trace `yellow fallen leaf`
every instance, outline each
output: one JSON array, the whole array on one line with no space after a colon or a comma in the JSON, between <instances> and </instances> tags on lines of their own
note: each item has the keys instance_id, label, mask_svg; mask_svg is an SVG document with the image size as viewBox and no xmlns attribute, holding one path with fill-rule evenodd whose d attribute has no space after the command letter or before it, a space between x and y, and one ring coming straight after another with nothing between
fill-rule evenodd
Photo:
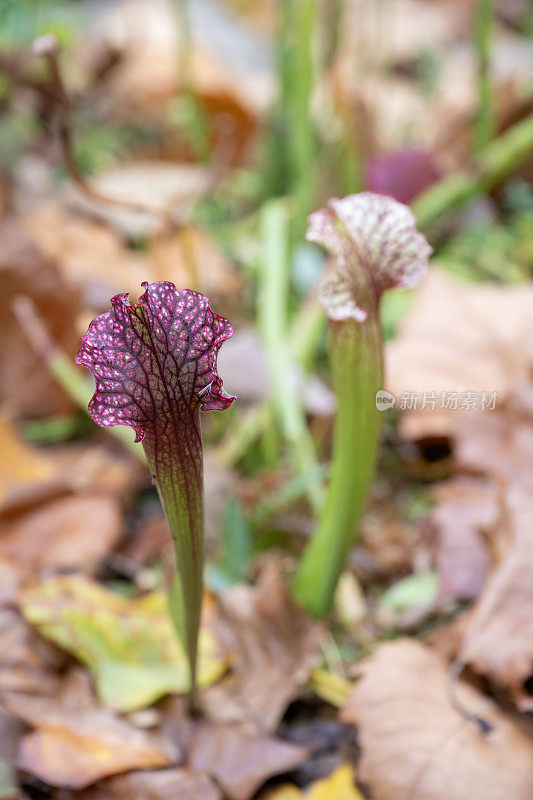
<instances>
[{"instance_id":1,"label":"yellow fallen leaf","mask_svg":"<svg viewBox=\"0 0 533 800\"><path fill-rule=\"evenodd\" d=\"M264 796L264 800L300 800L303 796L302 792L295 786L291 784L287 784L279 787L271 793Z\"/></svg>"},{"instance_id":2,"label":"yellow fallen leaf","mask_svg":"<svg viewBox=\"0 0 533 800\"><path fill-rule=\"evenodd\" d=\"M368 613L368 609L363 591L356 577L351 572L345 571L340 577L335 594L335 598L334 602L337 615L346 630L352 632L357 632L361 624Z\"/></svg>"},{"instance_id":3,"label":"yellow fallen leaf","mask_svg":"<svg viewBox=\"0 0 533 800\"><path fill-rule=\"evenodd\" d=\"M154 592L137 599L125 597L79 575L62 575L22 592L21 608L28 621L37 627L40 633L71 653L90 668L94 676L99 696L105 705L121 711L131 711L153 703L165 694L187 692L189 684L187 661L183 650L174 632L167 607L167 600L163 592ZM218 680L228 667L228 658L210 629L201 629L199 645L199 686L208 686Z\"/></svg>"},{"instance_id":4,"label":"yellow fallen leaf","mask_svg":"<svg viewBox=\"0 0 533 800\"><path fill-rule=\"evenodd\" d=\"M354 782L354 776L352 767L347 764L343 764L334 771L329 777L315 782L312 786L310 792L306 795L306 800L363 800L362 796Z\"/></svg>"},{"instance_id":5,"label":"yellow fallen leaf","mask_svg":"<svg viewBox=\"0 0 533 800\"><path fill-rule=\"evenodd\" d=\"M282 786L266 796L263 800L363 800L363 797L355 785L353 769L349 764L342 764L326 778L316 781L304 791L290 784Z\"/></svg>"}]
</instances>

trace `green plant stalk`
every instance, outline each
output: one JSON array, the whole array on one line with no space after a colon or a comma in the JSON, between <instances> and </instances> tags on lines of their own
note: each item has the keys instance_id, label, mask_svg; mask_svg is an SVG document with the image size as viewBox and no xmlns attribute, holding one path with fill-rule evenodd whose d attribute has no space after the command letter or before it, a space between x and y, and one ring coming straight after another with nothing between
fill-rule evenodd
<instances>
[{"instance_id":1,"label":"green plant stalk","mask_svg":"<svg viewBox=\"0 0 533 800\"><path fill-rule=\"evenodd\" d=\"M196 158L200 160L207 160L211 154L208 120L194 87L192 61L192 39L189 10L187 0L174 0L174 6L179 36L178 65L180 86L179 97L185 103L187 112L186 127L186 132Z\"/></svg>"},{"instance_id":2,"label":"green plant stalk","mask_svg":"<svg viewBox=\"0 0 533 800\"><path fill-rule=\"evenodd\" d=\"M315 139L311 109L311 104L314 78L313 43L317 6L316 0L296 0L295 29L297 33L295 68L294 127L290 133L293 142L294 174L293 193L297 202L296 225L295 235L299 235L299 226L304 226L312 204L314 189L314 171L313 166L315 147Z\"/></svg>"},{"instance_id":3,"label":"green plant stalk","mask_svg":"<svg viewBox=\"0 0 533 800\"><path fill-rule=\"evenodd\" d=\"M418 220L419 226L423 230L446 214L459 209L484 192L491 189L511 174L523 164L533 151L533 114L512 127L488 144L475 160L475 175L464 172L456 173L445 178L424 192L412 205L412 209Z\"/></svg>"},{"instance_id":4,"label":"green plant stalk","mask_svg":"<svg viewBox=\"0 0 533 800\"><path fill-rule=\"evenodd\" d=\"M281 508L297 500L305 494L310 481L314 481L315 475L309 473L305 475L299 475L293 478L285 484L278 490L271 493L257 504L251 516L251 520L256 524L262 523ZM321 480L325 480L329 474L329 470L327 465L319 465L318 469Z\"/></svg>"},{"instance_id":5,"label":"green plant stalk","mask_svg":"<svg viewBox=\"0 0 533 800\"><path fill-rule=\"evenodd\" d=\"M493 135L495 126L494 121L493 96L490 75L490 58L493 28L494 0L477 0L475 20L474 40L477 58L477 106L473 142L473 150L474 154L481 152L486 147Z\"/></svg>"},{"instance_id":6,"label":"green plant stalk","mask_svg":"<svg viewBox=\"0 0 533 800\"><path fill-rule=\"evenodd\" d=\"M196 708L198 638L200 626L203 591L204 535L203 486L203 466L202 443L199 411L189 414L181 414L178 424L166 426L163 436L159 430L148 428L142 444L172 536L176 557L177 574L169 596L169 607L176 630L187 654L190 676L190 701L192 709Z\"/></svg>"},{"instance_id":7,"label":"green plant stalk","mask_svg":"<svg viewBox=\"0 0 533 800\"><path fill-rule=\"evenodd\" d=\"M306 369L311 369L314 358L314 354L323 338L326 325L326 317L313 296L302 304L292 321L287 342L291 358ZM240 418L239 425L228 431L216 450L223 463L235 465L245 455L265 429L273 424L275 409L270 398L250 409L250 410Z\"/></svg>"},{"instance_id":8,"label":"green plant stalk","mask_svg":"<svg viewBox=\"0 0 533 800\"><path fill-rule=\"evenodd\" d=\"M289 190L296 203L293 236L298 240L305 226L306 217L311 208L315 183L313 166L315 151L315 136L311 110L311 103L314 81L314 68L313 47L317 13L317 0L282 0L280 19L279 52L279 63L282 113L288 153L289 179Z\"/></svg>"},{"instance_id":9,"label":"green plant stalk","mask_svg":"<svg viewBox=\"0 0 533 800\"><path fill-rule=\"evenodd\" d=\"M312 507L317 511L321 504L322 486L317 469L313 443L306 424L305 414L293 381L290 356L286 343L286 312L289 288L289 274L287 257L289 230L287 210L283 201L273 201L265 205L262 214L262 236L264 255L259 274L258 322L265 348L269 373L272 385L274 407L279 418L284 437L288 444L293 468L296 473L316 475L309 487L307 494Z\"/></svg>"},{"instance_id":10,"label":"green plant stalk","mask_svg":"<svg viewBox=\"0 0 533 800\"><path fill-rule=\"evenodd\" d=\"M367 493L374 473L380 426L380 413L376 407L375 394L383 386L383 347L381 326L377 306L362 324L353 320L331 323L330 356L334 388L339 399L334 435L330 484L318 526L305 552L295 577L293 592L297 601L313 616L322 617L330 610L333 601L335 586L344 567L363 512Z\"/></svg>"}]
</instances>

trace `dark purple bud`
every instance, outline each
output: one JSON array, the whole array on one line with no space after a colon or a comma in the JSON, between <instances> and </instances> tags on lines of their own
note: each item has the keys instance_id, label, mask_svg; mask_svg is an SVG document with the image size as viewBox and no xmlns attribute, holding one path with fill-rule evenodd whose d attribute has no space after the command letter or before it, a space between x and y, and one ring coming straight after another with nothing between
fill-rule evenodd
<instances>
[{"instance_id":1,"label":"dark purple bud","mask_svg":"<svg viewBox=\"0 0 533 800\"><path fill-rule=\"evenodd\" d=\"M429 153L422 150L405 148L373 159L366 165L366 182L368 190L378 194L390 196L403 203L408 204L443 176L436 165L433 156Z\"/></svg>"}]
</instances>

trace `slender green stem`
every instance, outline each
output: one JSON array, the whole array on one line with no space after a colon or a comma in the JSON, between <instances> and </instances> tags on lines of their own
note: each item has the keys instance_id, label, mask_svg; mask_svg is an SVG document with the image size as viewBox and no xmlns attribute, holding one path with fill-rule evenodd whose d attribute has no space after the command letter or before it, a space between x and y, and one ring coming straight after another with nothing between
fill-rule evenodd
<instances>
[{"instance_id":1,"label":"slender green stem","mask_svg":"<svg viewBox=\"0 0 533 800\"><path fill-rule=\"evenodd\" d=\"M313 167L315 147L315 139L311 109L311 103L314 79L313 42L317 7L316 0L296 0L295 30L297 34L295 66L294 127L290 134L293 139L294 179L293 193L297 200L296 234L298 234L298 225L304 227L307 215L311 209L315 180Z\"/></svg>"},{"instance_id":2,"label":"slender green stem","mask_svg":"<svg viewBox=\"0 0 533 800\"><path fill-rule=\"evenodd\" d=\"M505 133L491 141L475 160L475 175L464 172L453 174L434 185L416 199L412 207L420 227L424 229L448 213L459 209L484 192L491 189L520 167L533 151L533 114L508 129Z\"/></svg>"},{"instance_id":3,"label":"slender green stem","mask_svg":"<svg viewBox=\"0 0 533 800\"><path fill-rule=\"evenodd\" d=\"M283 201L273 201L265 206L262 215L262 233L264 256L259 276L258 321L265 347L273 394L274 405L280 421L282 430L289 447L294 470L298 474L308 473L316 477L310 483L307 494L312 507L316 510L320 507L322 487L318 472L313 443L306 424L305 415L293 378L290 355L287 346L287 329L286 314L289 286L289 273L287 260L288 244L288 215Z\"/></svg>"},{"instance_id":4,"label":"slender green stem","mask_svg":"<svg viewBox=\"0 0 533 800\"><path fill-rule=\"evenodd\" d=\"M494 120L493 97L490 74L490 58L493 28L493 18L494 0L477 0L475 19L475 25L474 38L477 57L477 89L478 95L476 117L474 131L473 153L478 154L487 146L494 133Z\"/></svg>"},{"instance_id":5,"label":"slender green stem","mask_svg":"<svg viewBox=\"0 0 533 800\"><path fill-rule=\"evenodd\" d=\"M379 315L376 308L362 324L352 320L331 323L330 353L333 381L338 400L338 408L334 436L331 475L327 496L317 528L305 552L296 575L293 592L297 600L314 616L324 616L331 606L337 581L345 565L364 507L366 496L374 472L380 425L380 414L376 407L375 397L383 382L382 335Z\"/></svg>"},{"instance_id":6,"label":"slender green stem","mask_svg":"<svg viewBox=\"0 0 533 800\"><path fill-rule=\"evenodd\" d=\"M279 52L279 62L282 110L288 155L289 181L289 189L296 202L296 213L294 223L294 237L299 238L304 229L306 216L310 213L315 183L314 158L316 141L311 111L311 102L314 83L314 61L313 50L317 11L317 0L282 0L280 19Z\"/></svg>"},{"instance_id":7,"label":"slender green stem","mask_svg":"<svg viewBox=\"0 0 533 800\"><path fill-rule=\"evenodd\" d=\"M211 153L211 147L208 120L194 85L192 57L192 39L188 0L174 0L174 5L179 37L178 48L179 95L177 99L181 117L180 121L185 129L196 157L201 160L207 160Z\"/></svg>"},{"instance_id":8,"label":"slender green stem","mask_svg":"<svg viewBox=\"0 0 533 800\"><path fill-rule=\"evenodd\" d=\"M143 446L172 535L176 556L178 575L170 593L169 604L173 621L188 657L190 673L190 698L192 708L196 706L197 659L203 590L204 532L203 493L203 468L202 445L199 412L184 412L179 415L179 424L167 425L163 432L156 427L147 428Z\"/></svg>"},{"instance_id":9,"label":"slender green stem","mask_svg":"<svg viewBox=\"0 0 533 800\"><path fill-rule=\"evenodd\" d=\"M288 336L288 344L290 356L306 370L312 366L318 345L322 341L326 324L326 318L314 295L303 303L292 321ZM224 463L235 464L245 455L261 433L269 426L273 424L274 410L271 398L252 408L241 418L238 426L228 431L222 442L217 448L218 455Z\"/></svg>"}]
</instances>

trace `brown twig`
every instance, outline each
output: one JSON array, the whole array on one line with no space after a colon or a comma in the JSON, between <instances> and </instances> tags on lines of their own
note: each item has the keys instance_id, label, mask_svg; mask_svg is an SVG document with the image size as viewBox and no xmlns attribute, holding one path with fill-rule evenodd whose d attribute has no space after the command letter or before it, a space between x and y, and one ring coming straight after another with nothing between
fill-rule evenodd
<instances>
[{"instance_id":1,"label":"brown twig","mask_svg":"<svg viewBox=\"0 0 533 800\"><path fill-rule=\"evenodd\" d=\"M163 224L157 236L167 236L180 229L183 221L175 218L172 209L172 198L165 206L160 206L137 203L123 198L110 196L93 185L81 171L76 161L71 119L73 106L72 98L63 79L59 58L59 50L57 41L53 35L47 34L36 39L33 44L31 53L16 57L0 52L0 71L5 73L13 83L31 90L41 99L47 118L51 120L59 143L66 172L83 195L93 201L110 205L140 214L149 214L159 219ZM48 76L44 79L38 80L27 74L26 65L32 56L44 59L48 67ZM209 192L213 192L225 173L225 169L220 165L218 169L213 170L213 179ZM191 270L191 279L195 282L196 277L194 266Z\"/></svg>"},{"instance_id":2,"label":"brown twig","mask_svg":"<svg viewBox=\"0 0 533 800\"><path fill-rule=\"evenodd\" d=\"M58 56L58 46L56 38L49 33L34 41L32 50L36 56L44 58L48 65L50 77L49 86L52 90L47 93L47 99L53 101L56 120L57 134L61 146L64 163L67 171L72 180L85 196L95 201L113 205L139 213L149 213L161 218L165 226L171 226L175 224L169 208L143 205L120 198L110 196L96 188L87 179L80 170L77 164L74 151L71 121L72 104L62 76ZM33 88L40 90L44 84L34 83Z\"/></svg>"}]
</instances>

